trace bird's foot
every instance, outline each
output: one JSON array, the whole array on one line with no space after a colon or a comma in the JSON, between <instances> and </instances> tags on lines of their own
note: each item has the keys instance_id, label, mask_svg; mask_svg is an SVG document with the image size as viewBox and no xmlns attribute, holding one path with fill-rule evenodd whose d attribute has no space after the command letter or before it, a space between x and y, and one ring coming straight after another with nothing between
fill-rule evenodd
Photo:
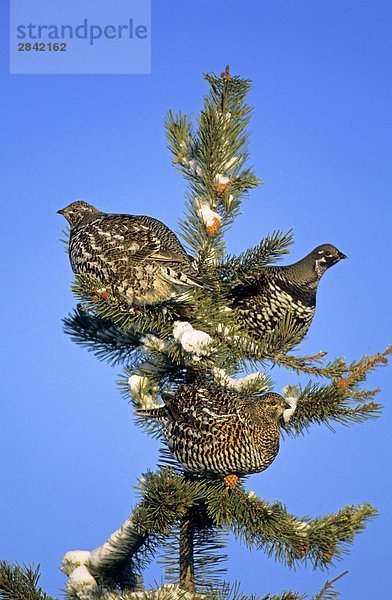
<instances>
[{"instance_id":1,"label":"bird's foot","mask_svg":"<svg viewBox=\"0 0 392 600\"><path fill-rule=\"evenodd\" d=\"M239 480L238 476L234 474L229 474L223 478L223 481L226 489L234 489L236 486Z\"/></svg>"},{"instance_id":2,"label":"bird's foot","mask_svg":"<svg viewBox=\"0 0 392 600\"><path fill-rule=\"evenodd\" d=\"M109 294L106 288L102 288L97 290L90 296L90 300L94 302L97 302L102 299L104 300L108 300L109 296Z\"/></svg>"}]
</instances>

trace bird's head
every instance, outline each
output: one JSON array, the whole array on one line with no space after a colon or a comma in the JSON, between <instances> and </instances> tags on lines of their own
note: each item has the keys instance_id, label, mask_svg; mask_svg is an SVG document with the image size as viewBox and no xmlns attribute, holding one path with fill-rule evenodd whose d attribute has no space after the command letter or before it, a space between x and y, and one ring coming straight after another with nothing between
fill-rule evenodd
<instances>
[{"instance_id":1,"label":"bird's head","mask_svg":"<svg viewBox=\"0 0 392 600\"><path fill-rule=\"evenodd\" d=\"M334 246L330 244L323 244L318 246L310 253L309 257L313 264L313 268L318 277L322 276L326 270L341 260L348 257L342 253Z\"/></svg>"},{"instance_id":2,"label":"bird's head","mask_svg":"<svg viewBox=\"0 0 392 600\"><path fill-rule=\"evenodd\" d=\"M94 213L100 212L93 206L84 201L75 201L64 208L57 211L57 213L63 215L67 220L72 227L78 225L85 217Z\"/></svg>"},{"instance_id":3,"label":"bird's head","mask_svg":"<svg viewBox=\"0 0 392 600\"><path fill-rule=\"evenodd\" d=\"M273 392L269 392L259 397L256 403L255 410L256 414L258 414L263 417L267 416L271 420L277 421L281 418L283 414L286 409L291 408L286 399L279 394Z\"/></svg>"}]
</instances>

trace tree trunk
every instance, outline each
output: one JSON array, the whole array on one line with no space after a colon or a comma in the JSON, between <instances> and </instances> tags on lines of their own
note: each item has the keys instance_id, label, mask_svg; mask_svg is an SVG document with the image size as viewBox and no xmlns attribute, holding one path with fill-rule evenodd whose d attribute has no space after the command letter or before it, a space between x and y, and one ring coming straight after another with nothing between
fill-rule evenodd
<instances>
[{"instance_id":1,"label":"tree trunk","mask_svg":"<svg viewBox=\"0 0 392 600\"><path fill-rule=\"evenodd\" d=\"M192 517L192 511L188 511L187 515L182 519L180 527L180 588L188 592L195 592L194 573L194 527Z\"/></svg>"}]
</instances>

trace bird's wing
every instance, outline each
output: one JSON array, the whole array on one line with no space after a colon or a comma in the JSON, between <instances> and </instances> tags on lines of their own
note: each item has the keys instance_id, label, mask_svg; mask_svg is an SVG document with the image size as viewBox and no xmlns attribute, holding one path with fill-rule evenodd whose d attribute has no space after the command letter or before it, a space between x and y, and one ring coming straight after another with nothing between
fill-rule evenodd
<instances>
[{"instance_id":1,"label":"bird's wing","mask_svg":"<svg viewBox=\"0 0 392 600\"><path fill-rule=\"evenodd\" d=\"M193 393L191 397L177 398L176 414L177 420L181 420L197 430L207 430L214 426L218 426L224 423L228 424L237 422L243 419L243 415L240 407L227 395L222 393L217 397L211 396L208 391L200 388Z\"/></svg>"},{"instance_id":2,"label":"bird's wing","mask_svg":"<svg viewBox=\"0 0 392 600\"><path fill-rule=\"evenodd\" d=\"M146 217L142 219L128 215L106 215L89 222L87 228L88 234L95 239L96 243L107 260L121 259L122 261L139 262L145 260L172 262L184 260L184 257L174 250L166 247L158 231L149 225Z\"/></svg>"},{"instance_id":3,"label":"bird's wing","mask_svg":"<svg viewBox=\"0 0 392 600\"><path fill-rule=\"evenodd\" d=\"M234 300L235 305L246 299L255 295L262 295L267 290L267 286L268 282L266 275L266 271L261 271L260 275L257 279L253 276L235 284L233 288L232 293Z\"/></svg>"}]
</instances>

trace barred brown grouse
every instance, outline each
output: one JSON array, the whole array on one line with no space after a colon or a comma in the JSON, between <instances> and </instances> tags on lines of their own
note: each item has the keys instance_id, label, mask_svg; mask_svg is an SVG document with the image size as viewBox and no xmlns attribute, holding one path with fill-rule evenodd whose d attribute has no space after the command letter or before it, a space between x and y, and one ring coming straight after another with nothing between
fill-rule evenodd
<instances>
[{"instance_id":1,"label":"barred brown grouse","mask_svg":"<svg viewBox=\"0 0 392 600\"><path fill-rule=\"evenodd\" d=\"M167 440L170 451L182 465L186 471L195 474L211 473L224 476L243 475L264 471L273 461L279 450L279 420L289 406L283 397L275 393L267 393L251 401L233 391L211 386L200 387L195 384L183 385L173 397L164 397L164 406L153 409L138 410L137 414L157 420L163 424L163 433Z\"/></svg>"},{"instance_id":2,"label":"barred brown grouse","mask_svg":"<svg viewBox=\"0 0 392 600\"><path fill-rule=\"evenodd\" d=\"M192 266L191 260L175 235L167 226L157 219L147 216L137 216L125 214L108 214L83 201L76 201L59 211L67 220L71 227L69 245L69 255L72 268L75 274L88 274L99 280L105 288L105 294L112 295L121 302L131 306L154 304L168 299L181 293L188 288L203 286L203 282Z\"/></svg>"}]
</instances>

